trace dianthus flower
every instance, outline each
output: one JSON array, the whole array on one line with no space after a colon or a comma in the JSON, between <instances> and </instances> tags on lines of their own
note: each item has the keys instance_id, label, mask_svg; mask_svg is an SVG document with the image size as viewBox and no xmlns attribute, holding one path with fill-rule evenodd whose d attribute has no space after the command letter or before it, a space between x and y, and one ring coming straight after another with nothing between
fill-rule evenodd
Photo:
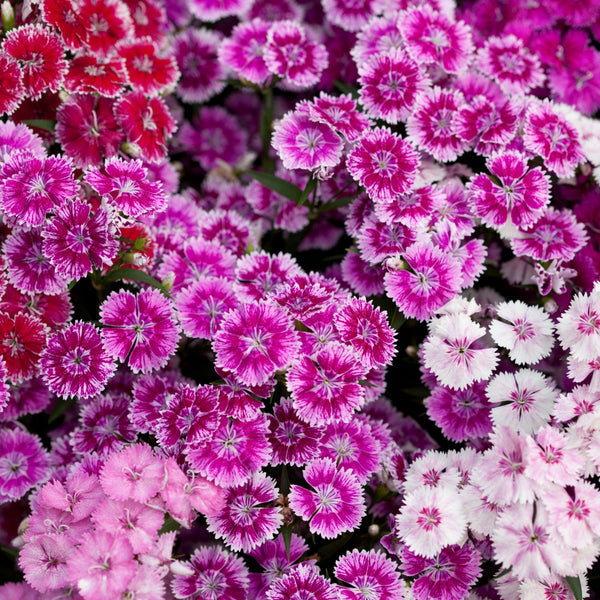
<instances>
[{"instance_id":1,"label":"dianthus flower","mask_svg":"<svg viewBox=\"0 0 600 600\"><path fill-rule=\"evenodd\" d=\"M524 155L516 151L507 151L489 158L486 165L495 180L484 174L477 175L471 180L469 190L476 214L488 225L497 228L509 223L525 229L536 223L542 215L544 207L548 204L550 197L549 181L540 168L529 169Z\"/></svg>"},{"instance_id":2,"label":"dianthus flower","mask_svg":"<svg viewBox=\"0 0 600 600\"><path fill-rule=\"evenodd\" d=\"M187 461L194 471L220 486L240 486L249 480L254 472L258 471L269 463L272 453L268 438L268 423L266 415L262 414L250 421L241 421L237 419L223 417L218 427L209 438L191 445L186 449Z\"/></svg>"},{"instance_id":3,"label":"dianthus flower","mask_svg":"<svg viewBox=\"0 0 600 600\"><path fill-rule=\"evenodd\" d=\"M600 287L595 286L593 291L589 294L576 294L572 299L568 308L559 318L556 328L561 345L565 350L569 350L575 358L582 360L593 360L600 355Z\"/></svg>"},{"instance_id":4,"label":"dianthus flower","mask_svg":"<svg viewBox=\"0 0 600 600\"><path fill-rule=\"evenodd\" d=\"M2 179L0 187L0 207L6 214L17 218L26 225L34 227L42 225L46 218L46 214L76 195L78 186L73 177L72 167L67 159L59 156L42 157L35 155L30 152L26 151L14 154L2 165L0 172Z\"/></svg>"},{"instance_id":5,"label":"dianthus flower","mask_svg":"<svg viewBox=\"0 0 600 600\"><path fill-rule=\"evenodd\" d=\"M328 55L324 46L307 38L305 29L298 23L291 21L286 20L273 22L267 34L267 43L263 55L265 63L270 72L282 78L287 85L296 90L304 89L310 87L319 81L322 72L328 65Z\"/></svg>"},{"instance_id":6,"label":"dianthus flower","mask_svg":"<svg viewBox=\"0 0 600 600\"><path fill-rule=\"evenodd\" d=\"M341 158L343 145L341 137L336 133L330 125L312 120L307 114L295 111L288 113L276 124L273 133L272 144L278 153L286 169L297 169L314 170L324 168L333 168L340 162Z\"/></svg>"},{"instance_id":7,"label":"dianthus flower","mask_svg":"<svg viewBox=\"0 0 600 600\"><path fill-rule=\"evenodd\" d=\"M0 434L0 504L16 500L20 498L35 485L44 481L49 475L49 462L47 453L43 448L38 437L22 429L1 429Z\"/></svg>"},{"instance_id":8,"label":"dianthus flower","mask_svg":"<svg viewBox=\"0 0 600 600\"><path fill-rule=\"evenodd\" d=\"M123 0L129 9L135 34L133 37L140 39L146 37L151 39L160 47L165 38L168 27L167 19L172 17L171 10L167 16L167 6L153 2L153 0ZM173 13L178 13L178 8L174 8ZM177 19L173 18L174 23Z\"/></svg>"},{"instance_id":9,"label":"dianthus flower","mask_svg":"<svg viewBox=\"0 0 600 600\"><path fill-rule=\"evenodd\" d=\"M486 393L489 399L495 406L492 410L492 418L495 424L501 423L510 426L516 431L522 431L526 433L533 434L542 426L548 423L558 393L552 382L540 372L529 369L521 369L513 373L505 372L497 374L489 383L486 389Z\"/></svg>"},{"instance_id":10,"label":"dianthus flower","mask_svg":"<svg viewBox=\"0 0 600 600\"><path fill-rule=\"evenodd\" d=\"M223 37L215 31L211 31L205 28L195 28L189 27L184 29L174 37L172 44L173 54L177 61L181 76L176 89L176 93L184 102L193 103L199 103L204 102L224 89L226 84L226 71L218 56L218 50Z\"/></svg>"},{"instance_id":11,"label":"dianthus flower","mask_svg":"<svg viewBox=\"0 0 600 600\"><path fill-rule=\"evenodd\" d=\"M271 74L264 61L263 56L267 41L267 34L272 24L258 17L249 22L238 23L233 29L229 38L223 41L219 47L219 60L237 74L239 78L258 85L264 84Z\"/></svg>"},{"instance_id":12,"label":"dianthus flower","mask_svg":"<svg viewBox=\"0 0 600 600\"><path fill-rule=\"evenodd\" d=\"M405 497L405 502L395 520L395 530L411 551L420 556L431 558L438 554L444 547L461 542L465 533L467 523L467 519L463 505L456 489L444 486L432 487L427 486L416 489Z\"/></svg>"},{"instance_id":13,"label":"dianthus flower","mask_svg":"<svg viewBox=\"0 0 600 600\"><path fill-rule=\"evenodd\" d=\"M287 600L293 598L308 597L312 600L338 600L339 596L338 589L328 580L324 578L313 564L301 563L287 574L280 578L274 579L266 593L267 600Z\"/></svg>"},{"instance_id":14,"label":"dianthus flower","mask_svg":"<svg viewBox=\"0 0 600 600\"><path fill-rule=\"evenodd\" d=\"M356 359L356 354L347 346L338 342L330 342L319 350L312 359L305 355L292 365L288 373L287 385L294 402L294 407L299 417L311 425L315 426L322 425L339 420L347 422L351 419L353 413L363 405L365 400L364 387L360 382L366 375L368 369Z\"/></svg>"},{"instance_id":15,"label":"dianthus flower","mask_svg":"<svg viewBox=\"0 0 600 600\"><path fill-rule=\"evenodd\" d=\"M329 22L347 31L356 32L366 25L373 13L372 6L373 0L367 0L364 2L356 3L351 0L323 0L323 9L326 17Z\"/></svg>"},{"instance_id":16,"label":"dianthus flower","mask_svg":"<svg viewBox=\"0 0 600 600\"><path fill-rule=\"evenodd\" d=\"M458 73L466 68L470 61L473 50L470 28L462 21L452 21L446 15L426 5L413 8L399 15L398 27L405 39L408 52L416 62L426 64L438 64L448 73Z\"/></svg>"},{"instance_id":17,"label":"dianthus flower","mask_svg":"<svg viewBox=\"0 0 600 600\"><path fill-rule=\"evenodd\" d=\"M356 35L356 42L351 51L352 58L357 65L361 65L377 54L384 54L391 51L404 48L405 44L397 25L397 15L392 16L372 17L369 21Z\"/></svg>"},{"instance_id":18,"label":"dianthus flower","mask_svg":"<svg viewBox=\"0 0 600 600\"><path fill-rule=\"evenodd\" d=\"M45 382L51 391L64 398L75 396L82 398L88 398L101 392L115 369L114 359L105 352L102 343L102 338L98 330L91 323L77 322L55 333L49 338L48 343L41 356L40 364Z\"/></svg>"},{"instance_id":19,"label":"dianthus flower","mask_svg":"<svg viewBox=\"0 0 600 600\"><path fill-rule=\"evenodd\" d=\"M353 249L349 249L341 264L341 273L343 279L355 293L365 296L372 296L384 294L384 286L383 281L384 273L380 267L369 263L361 257L360 253Z\"/></svg>"},{"instance_id":20,"label":"dianthus flower","mask_svg":"<svg viewBox=\"0 0 600 600\"><path fill-rule=\"evenodd\" d=\"M157 289L145 289L136 294L124 290L112 292L102 305L100 311L100 320L104 327L102 331L106 351L123 362L127 359L130 367L134 372L146 372L164 366L170 356L174 353L179 337L178 329L175 322L173 308L170 301Z\"/></svg>"},{"instance_id":21,"label":"dianthus flower","mask_svg":"<svg viewBox=\"0 0 600 600\"><path fill-rule=\"evenodd\" d=\"M543 158L545 166L559 177L569 177L573 175L577 165L585 160L576 128L563 116L555 108L551 101L546 100L542 102L532 102L528 108L524 126L523 142L526 149Z\"/></svg>"},{"instance_id":22,"label":"dianthus flower","mask_svg":"<svg viewBox=\"0 0 600 600\"><path fill-rule=\"evenodd\" d=\"M240 383L233 373L229 373L224 370L216 369L217 373L221 376L222 382L216 387L218 395L218 409L223 415L244 421L251 421L257 418L261 413L264 408L264 403L261 399L270 397L275 387L275 381L269 381L265 384L261 385L251 386Z\"/></svg>"},{"instance_id":23,"label":"dianthus flower","mask_svg":"<svg viewBox=\"0 0 600 600\"><path fill-rule=\"evenodd\" d=\"M0 166L14 153L25 151L35 156L42 158L46 156L46 152L42 140L38 135L34 134L30 128L22 123L16 124L10 120L5 123L0 121Z\"/></svg>"},{"instance_id":24,"label":"dianthus flower","mask_svg":"<svg viewBox=\"0 0 600 600\"><path fill-rule=\"evenodd\" d=\"M428 81L414 60L405 51L398 49L393 49L388 52L375 54L366 62L359 64L359 94L361 102L369 116L385 120L387 123L394 124L404 120L410 115L418 93L427 87Z\"/></svg>"},{"instance_id":25,"label":"dianthus flower","mask_svg":"<svg viewBox=\"0 0 600 600\"><path fill-rule=\"evenodd\" d=\"M23 571L27 582L36 590L43 593L47 597L58 597L50 592L67 586L69 582L67 567L67 562L73 550L72 542L66 535L60 534L52 535L39 535L28 541L21 549L19 555L19 566ZM16 596L15 600L28 600L32 597L28 594L21 596ZM12 600L10 594L5 600ZM2 594L2 588L0 588L0 594Z\"/></svg>"},{"instance_id":26,"label":"dianthus flower","mask_svg":"<svg viewBox=\"0 0 600 600\"><path fill-rule=\"evenodd\" d=\"M437 85L431 89L419 94L415 102L412 114L407 118L406 128L409 138L415 145L429 153L437 160L441 162L453 161L468 148L468 144L458 136L454 126L453 117L462 107L465 101L461 92L457 90L445 90Z\"/></svg>"},{"instance_id":27,"label":"dianthus flower","mask_svg":"<svg viewBox=\"0 0 600 600\"><path fill-rule=\"evenodd\" d=\"M556 260L566 262L572 260L585 245L588 239L584 224L577 221L570 209L566 208L559 210L547 205L532 229L523 233L511 240L511 245L516 256L528 256L538 261L552 261Z\"/></svg>"},{"instance_id":28,"label":"dianthus flower","mask_svg":"<svg viewBox=\"0 0 600 600\"><path fill-rule=\"evenodd\" d=\"M11 114L15 111L24 97L25 91L23 84L23 76L20 68L16 60L7 54L0 52L0 115Z\"/></svg>"},{"instance_id":29,"label":"dianthus flower","mask_svg":"<svg viewBox=\"0 0 600 600\"><path fill-rule=\"evenodd\" d=\"M75 94L98 94L106 99L116 97L123 89L127 82L127 77L122 60L116 57L104 58L87 54L72 58L69 62L68 70L65 77L64 87L68 91Z\"/></svg>"},{"instance_id":30,"label":"dianthus flower","mask_svg":"<svg viewBox=\"0 0 600 600\"><path fill-rule=\"evenodd\" d=\"M384 127L367 131L358 141L350 153L347 160L347 169L354 179L366 188L367 192L372 199L384 202L392 201L397 195L408 192L414 184L419 163L419 156L410 143Z\"/></svg>"},{"instance_id":31,"label":"dianthus flower","mask_svg":"<svg viewBox=\"0 0 600 600\"><path fill-rule=\"evenodd\" d=\"M485 387L483 383L475 383L463 389L454 390L444 386L436 386L429 397L425 401L428 416L441 429L444 436L453 441L458 442L470 440L479 437L484 437L490 433L493 426L490 413L491 407L485 395Z\"/></svg>"},{"instance_id":32,"label":"dianthus flower","mask_svg":"<svg viewBox=\"0 0 600 600\"><path fill-rule=\"evenodd\" d=\"M425 558L414 553L408 547L404 547L401 555L403 572L409 576L418 576L410 588L416 600L428 600L432 598L442 598L446 600L462 600L481 574L481 557L472 544L468 543L462 546L454 545L444 547L436 557Z\"/></svg>"},{"instance_id":33,"label":"dianthus flower","mask_svg":"<svg viewBox=\"0 0 600 600\"><path fill-rule=\"evenodd\" d=\"M292 485L289 497L290 508L298 515L309 522L310 531L331 540L346 531L352 531L358 527L365 513L365 506L361 486L356 477L350 470L336 467L333 460L324 458L311 461L304 469L303 475L311 490L298 485Z\"/></svg>"},{"instance_id":34,"label":"dianthus flower","mask_svg":"<svg viewBox=\"0 0 600 600\"><path fill-rule=\"evenodd\" d=\"M225 315L218 330L214 336L213 347L216 354L216 366L235 373L240 382L253 385L266 383L278 370L283 370L294 360L299 349L299 342L290 317L279 307L263 302L252 304L242 304Z\"/></svg>"},{"instance_id":35,"label":"dianthus flower","mask_svg":"<svg viewBox=\"0 0 600 600\"><path fill-rule=\"evenodd\" d=\"M82 0L78 5L76 11L78 18L76 22L81 23L85 31L83 40L87 50L92 54L97 54L103 56L109 55L122 40L129 39L134 36L134 28L130 12L125 2L117 2L113 0Z\"/></svg>"},{"instance_id":36,"label":"dianthus flower","mask_svg":"<svg viewBox=\"0 0 600 600\"><path fill-rule=\"evenodd\" d=\"M402 256L407 266L399 270L390 270L385 274L384 281L386 292L394 301L407 317L413 317L420 320L428 320L436 310L440 308L450 300L460 291L461 277L461 270L458 262L455 258L429 243L425 242L417 242L408 247Z\"/></svg>"},{"instance_id":37,"label":"dianthus flower","mask_svg":"<svg viewBox=\"0 0 600 600\"><path fill-rule=\"evenodd\" d=\"M345 94L338 96L332 96L325 93L321 92L320 96L316 97L308 104L310 120L318 122L328 124L343 135L349 141L355 141L365 131L369 124L368 118L356 108L356 102L352 98L350 94Z\"/></svg>"},{"instance_id":38,"label":"dianthus flower","mask_svg":"<svg viewBox=\"0 0 600 600\"><path fill-rule=\"evenodd\" d=\"M529 306L521 301L500 302L496 308L497 318L490 322L489 331L495 342L502 347L508 349L510 358L518 364L534 364L549 355L554 344L554 326L549 317L542 309L536 306Z\"/></svg>"},{"instance_id":39,"label":"dianthus flower","mask_svg":"<svg viewBox=\"0 0 600 600\"><path fill-rule=\"evenodd\" d=\"M283 517L274 503L277 498L277 492L274 480L260 472L254 474L248 482L240 486L228 488L225 497L225 505L218 514L207 517L208 528L217 538L221 538L232 550L248 552L261 545L267 540L274 536L282 523Z\"/></svg>"},{"instance_id":40,"label":"dianthus flower","mask_svg":"<svg viewBox=\"0 0 600 600\"><path fill-rule=\"evenodd\" d=\"M404 582L401 580L394 561L386 556L383 552L374 550L366 551L355 550L347 553L338 559L335 566L335 577L352 587L339 586L339 591L342 600L359 600L366 597L372 600L402 600L404 596Z\"/></svg>"},{"instance_id":41,"label":"dianthus flower","mask_svg":"<svg viewBox=\"0 0 600 600\"><path fill-rule=\"evenodd\" d=\"M372 214L366 217L356 237L356 242L362 259L372 264L378 264L384 262L388 257L401 254L415 242L416 234L413 229L399 222L388 219L379 219L376 215Z\"/></svg>"},{"instance_id":42,"label":"dianthus flower","mask_svg":"<svg viewBox=\"0 0 600 600\"><path fill-rule=\"evenodd\" d=\"M216 546L200 546L192 555L189 560L175 565L176 571L171 584L173 594L177 599L194 600L247 600L248 571L242 559Z\"/></svg>"},{"instance_id":43,"label":"dianthus flower","mask_svg":"<svg viewBox=\"0 0 600 600\"><path fill-rule=\"evenodd\" d=\"M252 3L252 0L190 0L190 9L193 15L204 22L216 22L226 17L243 15L248 11Z\"/></svg>"},{"instance_id":44,"label":"dianthus flower","mask_svg":"<svg viewBox=\"0 0 600 600\"><path fill-rule=\"evenodd\" d=\"M424 487L455 489L459 487L460 475L456 467L450 466L449 455L438 451L427 451L421 456L414 459L405 473L405 477L402 488L405 494L408 494Z\"/></svg>"},{"instance_id":45,"label":"dianthus flower","mask_svg":"<svg viewBox=\"0 0 600 600\"><path fill-rule=\"evenodd\" d=\"M45 91L57 92L62 83L66 69L67 64L64 58L64 50L60 38L45 27L37 25L22 25L9 31L2 45L4 52L18 61L23 74L23 84L26 94L32 99L39 99Z\"/></svg>"},{"instance_id":46,"label":"dianthus flower","mask_svg":"<svg viewBox=\"0 0 600 600\"><path fill-rule=\"evenodd\" d=\"M508 94L525 94L544 83L545 77L538 58L527 49L522 40L513 34L509 34L502 37L490 37L477 54L477 65L482 72L496 81L504 92Z\"/></svg>"},{"instance_id":47,"label":"dianthus flower","mask_svg":"<svg viewBox=\"0 0 600 600\"><path fill-rule=\"evenodd\" d=\"M473 321L464 313L445 315L437 319L430 324L430 335L423 344L423 355L425 366L431 369L442 385L455 389L464 389L473 382L487 379L492 373L498 361L498 357L495 348L487 348L479 344L477 340L485 335L485 329Z\"/></svg>"}]
</instances>

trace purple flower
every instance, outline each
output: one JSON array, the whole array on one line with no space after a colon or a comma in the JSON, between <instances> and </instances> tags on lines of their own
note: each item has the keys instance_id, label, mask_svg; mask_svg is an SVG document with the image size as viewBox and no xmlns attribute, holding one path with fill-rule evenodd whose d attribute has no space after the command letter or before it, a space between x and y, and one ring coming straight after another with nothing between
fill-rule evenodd
<instances>
[{"instance_id":1,"label":"purple flower","mask_svg":"<svg viewBox=\"0 0 600 600\"><path fill-rule=\"evenodd\" d=\"M42 446L38 437L22 429L1 429L0 434L0 504L9 501L13 501L20 498L35 485L45 480L49 475L49 463L48 456Z\"/></svg>"},{"instance_id":2,"label":"purple flower","mask_svg":"<svg viewBox=\"0 0 600 600\"><path fill-rule=\"evenodd\" d=\"M361 485L356 477L350 470L337 468L334 462L327 458L312 460L303 471L303 476L308 484L313 489L307 489L298 485L292 485L289 497L289 506L298 515L309 522L310 531L328 539L334 538L344 532L355 530L359 525L366 511Z\"/></svg>"},{"instance_id":3,"label":"purple flower","mask_svg":"<svg viewBox=\"0 0 600 600\"><path fill-rule=\"evenodd\" d=\"M374 11L373 6L373 0L367 0L364 2L356 3L351 0L323 0L323 8L326 17L329 22L347 31L355 32L360 30L368 22Z\"/></svg>"},{"instance_id":4,"label":"purple flower","mask_svg":"<svg viewBox=\"0 0 600 600\"><path fill-rule=\"evenodd\" d=\"M296 357L299 349L299 341L291 319L284 310L275 305L268 304L262 300L254 304L242 304L237 308L232 310L223 318L220 328L214 336L213 347L216 354L216 367L234 373L239 382L251 385L259 385L267 382L277 371L287 368Z\"/></svg>"},{"instance_id":5,"label":"purple flower","mask_svg":"<svg viewBox=\"0 0 600 600\"><path fill-rule=\"evenodd\" d=\"M402 600L404 596L404 582L401 580L394 561L386 557L382 552L373 550L367 551L352 550L337 560L335 567L335 574L336 578L350 585L351 587L340 586L339 591L342 600L362 600L366 598L370 600Z\"/></svg>"},{"instance_id":6,"label":"purple flower","mask_svg":"<svg viewBox=\"0 0 600 600\"><path fill-rule=\"evenodd\" d=\"M305 597L314 600L339 600L337 588L329 581L319 574L318 570L313 564L302 563L297 566L289 573L281 578L275 579L266 593L268 600L287 600Z\"/></svg>"},{"instance_id":7,"label":"purple flower","mask_svg":"<svg viewBox=\"0 0 600 600\"><path fill-rule=\"evenodd\" d=\"M33 155L41 158L45 156L45 150L41 138L34 134L29 127L22 123L16 124L10 120L6 122L0 122L0 163L4 162L14 153L25 151Z\"/></svg>"},{"instance_id":8,"label":"purple flower","mask_svg":"<svg viewBox=\"0 0 600 600\"><path fill-rule=\"evenodd\" d=\"M248 571L242 559L216 546L202 546L196 550L189 560L175 565L176 572L171 585L175 598L189 600L246 600L246 593L248 585Z\"/></svg>"},{"instance_id":9,"label":"purple flower","mask_svg":"<svg viewBox=\"0 0 600 600\"><path fill-rule=\"evenodd\" d=\"M102 305L100 311L100 319L104 327L102 331L106 352L124 362L127 358L130 368L135 372L146 372L164 366L169 358L175 351L179 336L171 302L157 289L145 289L136 294L123 290L111 294Z\"/></svg>"},{"instance_id":10,"label":"purple flower","mask_svg":"<svg viewBox=\"0 0 600 600\"><path fill-rule=\"evenodd\" d=\"M44 379L50 390L64 398L75 396L83 398L88 398L101 392L116 368L114 361L103 348L101 336L97 328L88 323L77 322L55 333L49 338L47 346L41 356L40 364Z\"/></svg>"},{"instance_id":11,"label":"purple flower","mask_svg":"<svg viewBox=\"0 0 600 600\"><path fill-rule=\"evenodd\" d=\"M207 517L208 528L218 538L222 538L232 550L248 552L272 538L276 533L283 521L283 516L274 504L277 497L277 491L275 487L275 481L260 472L253 474L249 481L238 487L229 487L226 493L224 506L218 514Z\"/></svg>"}]
</instances>

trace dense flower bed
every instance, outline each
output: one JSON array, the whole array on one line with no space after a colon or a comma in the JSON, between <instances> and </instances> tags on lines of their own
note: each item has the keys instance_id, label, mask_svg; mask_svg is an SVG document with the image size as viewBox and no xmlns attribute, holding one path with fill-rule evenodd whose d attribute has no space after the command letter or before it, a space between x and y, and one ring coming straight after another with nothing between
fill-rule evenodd
<instances>
[{"instance_id":1,"label":"dense flower bed","mask_svg":"<svg viewBox=\"0 0 600 600\"><path fill-rule=\"evenodd\" d=\"M29 0L3 4L0 49L0 542L2 599L198 600L525 600L593 598L595 565L600 549L600 146L600 5L594 0Z\"/></svg>"}]
</instances>

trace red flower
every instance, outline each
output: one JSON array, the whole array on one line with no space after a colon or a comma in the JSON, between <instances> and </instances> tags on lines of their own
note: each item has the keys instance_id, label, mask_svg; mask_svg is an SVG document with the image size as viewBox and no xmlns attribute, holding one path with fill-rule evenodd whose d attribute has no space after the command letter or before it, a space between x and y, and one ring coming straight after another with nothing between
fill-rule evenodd
<instances>
[{"instance_id":1,"label":"red flower","mask_svg":"<svg viewBox=\"0 0 600 600\"><path fill-rule=\"evenodd\" d=\"M0 53L0 115L5 113L10 114L17 108L24 96L23 76L20 68L16 60L4 53Z\"/></svg>"},{"instance_id":2,"label":"red flower","mask_svg":"<svg viewBox=\"0 0 600 600\"><path fill-rule=\"evenodd\" d=\"M104 96L114 97L120 93L127 82L127 78L122 59L118 58L104 59L91 55L84 55L70 60L68 72L66 73L64 85L69 92L90 93L98 93Z\"/></svg>"}]
</instances>

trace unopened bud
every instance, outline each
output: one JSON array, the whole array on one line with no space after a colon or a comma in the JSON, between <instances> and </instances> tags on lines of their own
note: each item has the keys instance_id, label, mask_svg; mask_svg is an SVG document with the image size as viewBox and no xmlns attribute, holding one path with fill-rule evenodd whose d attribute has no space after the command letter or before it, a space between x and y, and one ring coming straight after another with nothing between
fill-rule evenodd
<instances>
[{"instance_id":1,"label":"unopened bud","mask_svg":"<svg viewBox=\"0 0 600 600\"><path fill-rule=\"evenodd\" d=\"M167 275L162 279L161 283L163 287L166 291L170 291L172 288L174 284L175 278L175 272L171 271L167 273Z\"/></svg>"},{"instance_id":2,"label":"unopened bud","mask_svg":"<svg viewBox=\"0 0 600 600\"><path fill-rule=\"evenodd\" d=\"M379 525L375 524L371 524L368 528L368 534L372 537L376 537L380 534L380 529Z\"/></svg>"},{"instance_id":3,"label":"unopened bud","mask_svg":"<svg viewBox=\"0 0 600 600\"><path fill-rule=\"evenodd\" d=\"M2 21L2 27L5 32L9 31L15 27L15 13L13 8L11 4L8 0L4 0L0 8L1 15Z\"/></svg>"},{"instance_id":4,"label":"unopened bud","mask_svg":"<svg viewBox=\"0 0 600 600\"><path fill-rule=\"evenodd\" d=\"M544 306L544 310L549 314L551 314L555 313L558 309L558 305L556 301L552 299L550 299L545 302Z\"/></svg>"}]
</instances>

